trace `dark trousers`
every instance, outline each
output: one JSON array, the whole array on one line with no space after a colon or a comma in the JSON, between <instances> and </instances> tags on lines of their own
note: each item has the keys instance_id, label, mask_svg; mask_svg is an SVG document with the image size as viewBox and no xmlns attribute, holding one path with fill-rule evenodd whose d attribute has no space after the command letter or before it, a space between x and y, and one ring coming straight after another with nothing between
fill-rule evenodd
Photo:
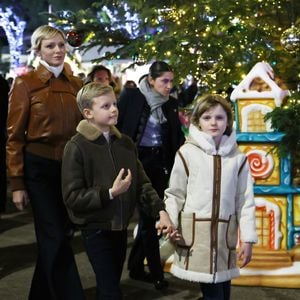
<instances>
[{"instance_id":1,"label":"dark trousers","mask_svg":"<svg viewBox=\"0 0 300 300\"><path fill-rule=\"evenodd\" d=\"M144 270L144 259L146 258L150 272L152 276L153 280L163 280L163 270L160 257L159 246L159 239L155 225L156 220L148 215L143 211L139 211L139 216L138 231L131 250L128 261L128 269L135 274L143 274ZM165 171L162 161L162 154L160 148L139 147L139 158L142 163L146 173L151 181L153 186L161 198L163 199L164 191L166 189L168 182L168 175Z\"/></svg>"},{"instance_id":2,"label":"dark trousers","mask_svg":"<svg viewBox=\"0 0 300 300\"><path fill-rule=\"evenodd\" d=\"M95 230L82 230L82 234L86 251L96 276L97 288L97 299L106 300L118 300L122 299L122 294L120 286L120 281L123 267L126 256L127 240L127 230L121 231L104 231L93 229Z\"/></svg>"},{"instance_id":3,"label":"dark trousers","mask_svg":"<svg viewBox=\"0 0 300 300\"><path fill-rule=\"evenodd\" d=\"M6 152L5 146L6 140L1 131L0 133L0 180L0 213L5 212L7 199L7 176L6 159L6 155L5 150Z\"/></svg>"},{"instance_id":4,"label":"dark trousers","mask_svg":"<svg viewBox=\"0 0 300 300\"><path fill-rule=\"evenodd\" d=\"M31 286L29 297L30 300L80 300L84 299L84 295L70 242L72 231L70 224L62 198L61 189L61 182L60 178L61 166L60 162L50 160L26 153L25 158L25 170L26 186L29 196L32 208L37 242L37 259Z\"/></svg>"},{"instance_id":5,"label":"dark trousers","mask_svg":"<svg viewBox=\"0 0 300 300\"><path fill-rule=\"evenodd\" d=\"M128 269L133 273L141 276L144 272L144 259L146 258L150 273L154 281L161 280L164 278L160 255L159 250L159 243L157 234L157 230L155 228L155 224L156 220L148 216L141 211L140 212L137 235L134 241L133 246L128 259Z\"/></svg>"},{"instance_id":6,"label":"dark trousers","mask_svg":"<svg viewBox=\"0 0 300 300\"><path fill-rule=\"evenodd\" d=\"M225 281L227 282L217 283L211 283L213 284L207 283L201 283L201 288L203 295L203 299L206 300L228 300L230 299L231 281Z\"/></svg>"}]
</instances>

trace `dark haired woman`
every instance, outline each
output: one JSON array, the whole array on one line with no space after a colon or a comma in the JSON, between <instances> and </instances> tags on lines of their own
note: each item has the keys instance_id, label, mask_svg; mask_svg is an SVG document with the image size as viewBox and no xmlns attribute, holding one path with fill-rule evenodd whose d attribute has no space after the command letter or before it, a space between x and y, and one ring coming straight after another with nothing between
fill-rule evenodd
<instances>
[{"instance_id":1,"label":"dark haired woman","mask_svg":"<svg viewBox=\"0 0 300 300\"><path fill-rule=\"evenodd\" d=\"M150 67L148 76L146 76L139 82L139 88L124 88L119 99L119 114L118 127L120 131L130 136L135 142L137 146L139 157L149 178L160 197L163 198L164 191L167 187L170 172L173 165L175 154L177 150L183 142L184 138L180 122L178 116L178 105L176 99L171 97L170 94L173 84L174 73L171 67L166 63L162 61L156 61ZM152 282L157 289L162 289L167 287L168 283L164 278L159 251L159 243L155 227L156 220L146 215L141 207L139 210L139 224L138 231L129 257L128 266L130 277L134 279ZM150 275L145 272L144 267L144 260L146 256L150 272Z\"/></svg>"},{"instance_id":2,"label":"dark haired woman","mask_svg":"<svg viewBox=\"0 0 300 300\"><path fill-rule=\"evenodd\" d=\"M112 86L117 97L117 99L119 95L121 90L121 86L118 77L114 77L111 72L109 68L108 68L103 65L95 65L88 74L84 84L86 84L90 82L98 82L104 85L108 85Z\"/></svg>"}]
</instances>

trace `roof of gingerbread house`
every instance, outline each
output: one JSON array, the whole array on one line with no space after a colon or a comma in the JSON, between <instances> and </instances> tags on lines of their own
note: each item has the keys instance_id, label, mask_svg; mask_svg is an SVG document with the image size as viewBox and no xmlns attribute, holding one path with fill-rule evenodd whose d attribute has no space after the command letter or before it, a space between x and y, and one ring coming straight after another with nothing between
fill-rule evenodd
<instances>
[{"instance_id":1,"label":"roof of gingerbread house","mask_svg":"<svg viewBox=\"0 0 300 300\"><path fill-rule=\"evenodd\" d=\"M283 99L290 94L288 90L284 90L278 86L274 79L274 72L272 68L268 63L264 62L260 62L255 65L241 82L236 87L231 94L230 98L233 102L239 99L244 99L248 98L255 99L270 98L274 98L276 106L281 106ZM266 90L260 91L254 89L250 89L251 84L255 78L259 78L263 80L270 88L270 90Z\"/></svg>"}]
</instances>

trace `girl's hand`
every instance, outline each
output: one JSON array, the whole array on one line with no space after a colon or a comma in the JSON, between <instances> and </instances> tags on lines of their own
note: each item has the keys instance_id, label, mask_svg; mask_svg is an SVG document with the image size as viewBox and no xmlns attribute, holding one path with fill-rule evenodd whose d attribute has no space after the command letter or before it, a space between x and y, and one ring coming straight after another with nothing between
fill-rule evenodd
<instances>
[{"instance_id":1,"label":"girl's hand","mask_svg":"<svg viewBox=\"0 0 300 300\"><path fill-rule=\"evenodd\" d=\"M124 168L122 168L114 181L113 185L111 189L111 195L114 197L119 195L127 191L131 184L132 178L131 172L128 168L127 173L127 175L123 179L125 171Z\"/></svg>"},{"instance_id":2,"label":"girl's hand","mask_svg":"<svg viewBox=\"0 0 300 300\"><path fill-rule=\"evenodd\" d=\"M157 234L159 235L163 234L167 234L167 235L175 230L174 226L172 222L169 217L168 213L166 211L162 210L159 212L160 220L159 218L159 222L156 223Z\"/></svg>"},{"instance_id":3,"label":"girl's hand","mask_svg":"<svg viewBox=\"0 0 300 300\"><path fill-rule=\"evenodd\" d=\"M12 192L12 200L18 210L22 211L27 206L29 202L29 198L26 190L17 190Z\"/></svg>"},{"instance_id":4,"label":"girl's hand","mask_svg":"<svg viewBox=\"0 0 300 300\"><path fill-rule=\"evenodd\" d=\"M242 263L240 267L241 268L245 267L251 260L252 254L252 244L250 243L243 243L243 244L238 254L238 260L242 260Z\"/></svg>"},{"instance_id":5,"label":"girl's hand","mask_svg":"<svg viewBox=\"0 0 300 300\"><path fill-rule=\"evenodd\" d=\"M163 210L159 212L160 216L160 219L158 223L157 221L156 227L158 235L164 234L165 235L164 237L165 239L169 239L169 238L173 241L180 240L181 236L175 228L167 212Z\"/></svg>"},{"instance_id":6,"label":"girl's hand","mask_svg":"<svg viewBox=\"0 0 300 300\"><path fill-rule=\"evenodd\" d=\"M179 230L174 230L173 232L169 234L169 238L174 242L178 241L182 239L182 235L177 231Z\"/></svg>"}]
</instances>

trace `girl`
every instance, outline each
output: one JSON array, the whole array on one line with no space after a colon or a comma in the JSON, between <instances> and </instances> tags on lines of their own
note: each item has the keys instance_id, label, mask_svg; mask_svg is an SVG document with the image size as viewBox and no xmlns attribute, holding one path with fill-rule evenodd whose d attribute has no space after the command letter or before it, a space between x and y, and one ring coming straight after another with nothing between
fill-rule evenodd
<instances>
[{"instance_id":1,"label":"girl","mask_svg":"<svg viewBox=\"0 0 300 300\"><path fill-rule=\"evenodd\" d=\"M201 287L204 299L214 299L223 300L230 298L230 280L239 275L239 270L236 264L236 248L239 228L239 236L241 243L238 258L242 259L241 267L245 266L251 261L252 245L257 239L255 224L255 206L253 194L252 181L246 157L237 147L235 132L232 127L233 119L231 107L225 99L218 95L206 95L197 103L191 118L191 123L186 143L181 147L176 156L170 179L169 187L165 192L166 209L182 237L178 240L171 272L176 276L183 279L202 283ZM172 238L176 240L177 234L173 234Z\"/></svg>"}]
</instances>

